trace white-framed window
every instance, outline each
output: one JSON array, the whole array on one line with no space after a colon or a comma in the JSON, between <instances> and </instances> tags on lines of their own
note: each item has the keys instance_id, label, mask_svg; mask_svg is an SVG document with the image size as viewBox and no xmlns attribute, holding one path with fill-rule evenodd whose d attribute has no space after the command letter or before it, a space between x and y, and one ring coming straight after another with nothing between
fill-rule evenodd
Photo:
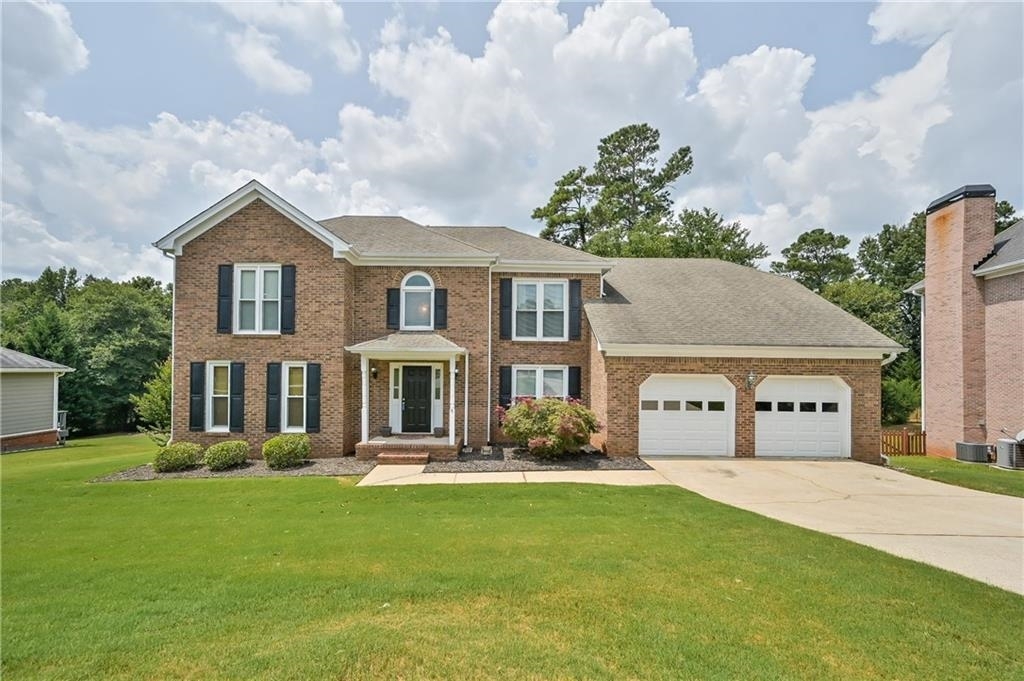
<instances>
[{"instance_id":1,"label":"white-framed window","mask_svg":"<svg viewBox=\"0 0 1024 681\"><path fill-rule=\"evenodd\" d=\"M234 297L234 333L269 334L278 334L280 330L281 265L277 264L240 264L235 266Z\"/></svg>"},{"instance_id":2,"label":"white-framed window","mask_svg":"<svg viewBox=\"0 0 1024 681\"><path fill-rule=\"evenodd\" d=\"M513 288L513 340L540 340L563 341L568 340L568 282L564 280L515 280Z\"/></svg>"},{"instance_id":3,"label":"white-framed window","mask_svg":"<svg viewBox=\"0 0 1024 681\"><path fill-rule=\"evenodd\" d=\"M228 432L230 424L230 362L224 361L209 361L207 365L206 390L206 430L210 432Z\"/></svg>"},{"instance_id":4,"label":"white-framed window","mask_svg":"<svg viewBox=\"0 0 1024 681\"><path fill-rule=\"evenodd\" d=\"M568 393L568 366L513 366L513 400L525 397L539 398L544 397L553 397L566 398Z\"/></svg>"},{"instance_id":5,"label":"white-framed window","mask_svg":"<svg viewBox=\"0 0 1024 681\"><path fill-rule=\"evenodd\" d=\"M284 362L282 366L282 432L305 432L306 426L306 362Z\"/></svg>"},{"instance_id":6,"label":"white-framed window","mask_svg":"<svg viewBox=\"0 0 1024 681\"><path fill-rule=\"evenodd\" d=\"M432 330L434 326L434 282L430 276L422 272L411 272L402 280L401 291L400 316L401 321L400 328L404 330Z\"/></svg>"}]
</instances>

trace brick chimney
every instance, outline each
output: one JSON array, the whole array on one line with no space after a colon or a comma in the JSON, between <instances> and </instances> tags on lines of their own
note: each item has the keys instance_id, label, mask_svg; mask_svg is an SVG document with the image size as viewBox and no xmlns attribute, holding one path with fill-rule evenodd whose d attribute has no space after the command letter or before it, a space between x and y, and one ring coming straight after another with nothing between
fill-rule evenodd
<instances>
[{"instance_id":1,"label":"brick chimney","mask_svg":"<svg viewBox=\"0 0 1024 681\"><path fill-rule=\"evenodd\" d=\"M988 440L985 419L986 387L985 349L985 310L981 280L973 275L973 268L992 250L995 218L995 190L990 184L964 186L933 201L927 208L924 305L923 309L924 415L930 453L951 457L955 456L955 442L984 442Z\"/></svg>"}]
</instances>

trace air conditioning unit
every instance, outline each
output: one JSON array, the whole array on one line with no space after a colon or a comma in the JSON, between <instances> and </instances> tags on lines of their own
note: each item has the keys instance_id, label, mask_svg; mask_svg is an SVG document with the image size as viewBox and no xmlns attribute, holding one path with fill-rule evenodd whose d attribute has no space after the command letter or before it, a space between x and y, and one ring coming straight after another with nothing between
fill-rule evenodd
<instances>
[{"instance_id":1,"label":"air conditioning unit","mask_svg":"<svg viewBox=\"0 0 1024 681\"><path fill-rule=\"evenodd\" d=\"M1024 443L1018 441L1013 439L1004 438L997 441L996 446L996 465L1005 468L1024 468Z\"/></svg>"},{"instance_id":2,"label":"air conditioning unit","mask_svg":"<svg viewBox=\"0 0 1024 681\"><path fill-rule=\"evenodd\" d=\"M983 463L988 463L989 459L989 446L984 443L972 443L956 442L956 459L961 461Z\"/></svg>"}]
</instances>

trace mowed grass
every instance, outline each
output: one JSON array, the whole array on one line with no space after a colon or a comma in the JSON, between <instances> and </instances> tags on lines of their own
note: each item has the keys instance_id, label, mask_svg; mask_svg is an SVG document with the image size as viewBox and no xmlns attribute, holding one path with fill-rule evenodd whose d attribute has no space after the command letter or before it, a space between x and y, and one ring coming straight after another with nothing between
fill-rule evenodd
<instances>
[{"instance_id":1,"label":"mowed grass","mask_svg":"<svg viewBox=\"0 0 1024 681\"><path fill-rule=\"evenodd\" d=\"M1024 497L1024 471L1001 469L982 464L961 462L951 459L929 456L890 456L890 467L913 475L967 488L1019 497Z\"/></svg>"},{"instance_id":2,"label":"mowed grass","mask_svg":"<svg viewBox=\"0 0 1024 681\"><path fill-rule=\"evenodd\" d=\"M659 679L1020 679L1024 650L1009 632L1024 620L1024 598L939 570L737 510L672 487L628 488L562 485L491 485L355 488L351 479L309 478L189 480L89 484L89 479L151 458L152 446L142 437L125 436L78 441L62 449L2 457L2 678L158 679L382 679Z\"/></svg>"}]
</instances>

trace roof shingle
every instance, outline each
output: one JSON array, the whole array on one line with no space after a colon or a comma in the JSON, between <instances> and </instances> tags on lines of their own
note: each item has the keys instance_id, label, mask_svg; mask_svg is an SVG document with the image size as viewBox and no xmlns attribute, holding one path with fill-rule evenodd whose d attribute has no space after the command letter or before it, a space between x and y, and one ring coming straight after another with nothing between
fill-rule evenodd
<instances>
[{"instance_id":1,"label":"roof shingle","mask_svg":"<svg viewBox=\"0 0 1024 681\"><path fill-rule=\"evenodd\" d=\"M73 368L13 350L5 347L0 347L0 370L43 371L65 372L74 371Z\"/></svg>"}]
</instances>

